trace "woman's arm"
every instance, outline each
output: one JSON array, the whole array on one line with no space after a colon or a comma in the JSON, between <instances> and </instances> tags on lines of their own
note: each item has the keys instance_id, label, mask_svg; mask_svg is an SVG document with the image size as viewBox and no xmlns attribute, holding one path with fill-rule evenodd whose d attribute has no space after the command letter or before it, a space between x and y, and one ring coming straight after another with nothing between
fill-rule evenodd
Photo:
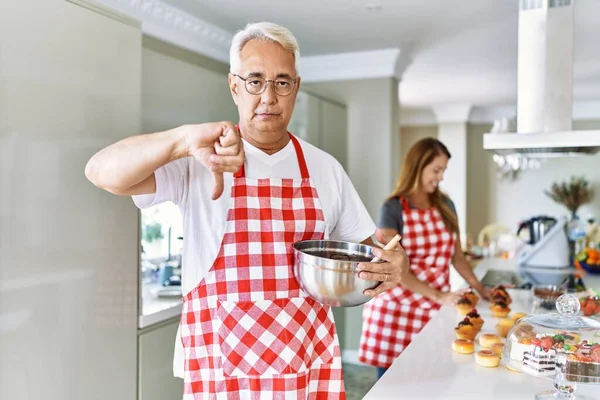
<instances>
[{"instance_id":1,"label":"woman's arm","mask_svg":"<svg viewBox=\"0 0 600 400\"><path fill-rule=\"evenodd\" d=\"M454 267L464 280L485 299L489 299L490 290L483 285L476 276L473 271L473 269L465 257L463 253L461 244L459 239L457 239L455 247L455 251L452 259L452 263Z\"/></svg>"}]
</instances>

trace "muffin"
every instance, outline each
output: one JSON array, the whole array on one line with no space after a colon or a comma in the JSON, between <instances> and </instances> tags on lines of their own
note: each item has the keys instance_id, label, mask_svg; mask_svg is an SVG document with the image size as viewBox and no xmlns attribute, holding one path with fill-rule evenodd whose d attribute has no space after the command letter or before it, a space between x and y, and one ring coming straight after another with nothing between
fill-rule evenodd
<instances>
[{"instance_id":1,"label":"muffin","mask_svg":"<svg viewBox=\"0 0 600 400\"><path fill-rule=\"evenodd\" d=\"M508 306L504 301L496 301L498 302L493 302L490 307L491 312L494 317L502 318L506 318L509 314L511 310Z\"/></svg>"},{"instance_id":2,"label":"muffin","mask_svg":"<svg viewBox=\"0 0 600 400\"><path fill-rule=\"evenodd\" d=\"M501 301L500 297L502 298L507 305L511 304L512 300L510 296L506 290L504 286L500 285L495 287L494 287L491 292L491 297L492 301Z\"/></svg>"},{"instance_id":3,"label":"muffin","mask_svg":"<svg viewBox=\"0 0 600 400\"><path fill-rule=\"evenodd\" d=\"M496 325L496 329L500 337L505 338L507 337L510 330L514 324L515 320L511 318L502 318Z\"/></svg>"},{"instance_id":4,"label":"muffin","mask_svg":"<svg viewBox=\"0 0 600 400\"><path fill-rule=\"evenodd\" d=\"M471 287L468 290L463 293L463 297L467 298L473 305L475 308L479 300L479 297Z\"/></svg>"},{"instance_id":5,"label":"muffin","mask_svg":"<svg viewBox=\"0 0 600 400\"><path fill-rule=\"evenodd\" d=\"M454 328L457 339L469 340L473 341L478 332L474 325L470 322L468 318L465 319L458 323L457 327Z\"/></svg>"},{"instance_id":6,"label":"muffin","mask_svg":"<svg viewBox=\"0 0 600 400\"><path fill-rule=\"evenodd\" d=\"M484 321L478 313L476 309L472 309L466 316L473 324L477 329L479 331L480 331L484 323Z\"/></svg>"},{"instance_id":7,"label":"muffin","mask_svg":"<svg viewBox=\"0 0 600 400\"><path fill-rule=\"evenodd\" d=\"M456 304L456 308L460 314L464 316L468 313L474 308L472 302L465 297L463 296L458 300Z\"/></svg>"},{"instance_id":8,"label":"muffin","mask_svg":"<svg viewBox=\"0 0 600 400\"><path fill-rule=\"evenodd\" d=\"M527 315L526 313L518 312L517 312L512 315L512 318L515 322L522 318L526 317Z\"/></svg>"}]
</instances>

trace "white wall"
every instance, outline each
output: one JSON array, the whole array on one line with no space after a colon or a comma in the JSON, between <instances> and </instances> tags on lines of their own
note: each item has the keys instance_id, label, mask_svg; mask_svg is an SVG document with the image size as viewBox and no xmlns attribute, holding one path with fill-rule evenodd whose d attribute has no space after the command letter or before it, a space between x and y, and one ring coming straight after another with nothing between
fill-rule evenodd
<instances>
[{"instance_id":1,"label":"white wall","mask_svg":"<svg viewBox=\"0 0 600 400\"><path fill-rule=\"evenodd\" d=\"M221 68L209 61L192 53L180 50L176 53L172 47L156 40L144 36L144 47L142 53L143 72L142 77L142 130L146 132L154 132L185 124L199 123L223 120L228 120L238 123L238 116L237 109L230 94L227 78L227 66L223 63Z\"/></svg>"},{"instance_id":2,"label":"white wall","mask_svg":"<svg viewBox=\"0 0 600 400\"><path fill-rule=\"evenodd\" d=\"M438 129L438 138L448 149L451 155L451 159L448 164L447 169L444 175L444 179L439 186L452 200L457 211L460 235L463 245L466 238L466 231L467 207L466 202L467 194L466 190L467 182L467 178L466 174L467 164L466 156L467 148L466 144L467 138L467 124L462 123L447 123L439 124Z\"/></svg>"}]
</instances>

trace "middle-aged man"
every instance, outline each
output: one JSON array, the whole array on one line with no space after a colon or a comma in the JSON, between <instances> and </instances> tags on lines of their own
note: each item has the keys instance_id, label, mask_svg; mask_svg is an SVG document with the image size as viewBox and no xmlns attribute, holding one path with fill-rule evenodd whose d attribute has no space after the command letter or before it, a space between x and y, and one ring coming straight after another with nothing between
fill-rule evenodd
<instances>
[{"instance_id":1,"label":"middle-aged man","mask_svg":"<svg viewBox=\"0 0 600 400\"><path fill-rule=\"evenodd\" d=\"M292 245L295 241L326 238L371 244L376 228L344 170L332 156L290 134L287 129L300 85L298 43L286 28L270 23L251 24L234 36L230 52L229 90L239 112L239 125L223 122L181 126L167 131L130 137L104 148L92 157L86 167L86 177L97 186L115 194L133 196L136 206L143 208L169 201L178 205L183 216L184 246L182 279L183 307L174 360L174 375L184 378L184 398L269 399L345 399L340 351L331 308L308 297L294 278ZM409 265L405 252L398 246L393 250L376 249L375 255L388 262L365 266L359 277L383 282L365 294L374 296L401 283Z\"/></svg>"}]
</instances>

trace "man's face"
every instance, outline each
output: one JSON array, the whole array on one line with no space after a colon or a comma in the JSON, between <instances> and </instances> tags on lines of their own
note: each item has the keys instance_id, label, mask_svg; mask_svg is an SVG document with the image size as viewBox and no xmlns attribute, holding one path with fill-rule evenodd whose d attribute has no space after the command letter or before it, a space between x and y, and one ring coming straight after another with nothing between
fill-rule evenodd
<instances>
[{"instance_id":1,"label":"man's face","mask_svg":"<svg viewBox=\"0 0 600 400\"><path fill-rule=\"evenodd\" d=\"M275 92L274 85L284 86L286 80L296 79L295 62L293 55L287 51L280 45L272 41L251 40L242 48L239 71L234 71L239 77L229 73L229 83L234 101L238 107L240 122L244 128L253 132L279 135L287 131L287 127L293 112L300 83L299 79L294 83L290 94L283 96ZM257 82L254 78L261 78L280 82L268 82L264 91L260 94L251 94L245 88L246 83L240 77L247 78L249 88Z\"/></svg>"}]
</instances>

